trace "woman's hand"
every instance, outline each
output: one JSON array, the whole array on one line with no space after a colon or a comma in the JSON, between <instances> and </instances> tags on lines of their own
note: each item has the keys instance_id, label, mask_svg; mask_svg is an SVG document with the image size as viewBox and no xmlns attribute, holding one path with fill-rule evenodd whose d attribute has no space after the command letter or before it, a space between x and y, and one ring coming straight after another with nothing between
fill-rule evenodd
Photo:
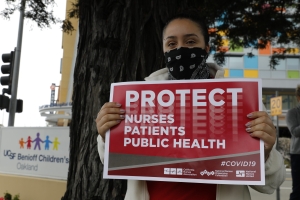
<instances>
[{"instance_id":1,"label":"woman's hand","mask_svg":"<svg viewBox=\"0 0 300 200\"><path fill-rule=\"evenodd\" d=\"M120 121L124 119L125 110L120 108L121 106L121 104L114 102L108 102L104 104L99 112L95 121L96 121L97 130L100 135L103 139L104 142L105 140L105 133L111 128L116 125L120 123Z\"/></svg>"},{"instance_id":2,"label":"woman's hand","mask_svg":"<svg viewBox=\"0 0 300 200\"><path fill-rule=\"evenodd\" d=\"M265 161L267 160L271 151L276 140L276 130L271 119L268 114L264 111L257 111L251 113L247 115L248 118L253 119L253 120L247 123L246 124L246 131L251 134L249 135L252 137L260 138L264 141L265 155Z\"/></svg>"}]
</instances>

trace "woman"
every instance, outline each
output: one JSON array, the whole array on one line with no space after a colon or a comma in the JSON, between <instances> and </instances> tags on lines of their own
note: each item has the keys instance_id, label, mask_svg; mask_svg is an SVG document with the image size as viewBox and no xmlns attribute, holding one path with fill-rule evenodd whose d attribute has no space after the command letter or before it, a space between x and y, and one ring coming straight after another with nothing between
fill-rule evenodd
<instances>
[{"instance_id":1,"label":"woman","mask_svg":"<svg viewBox=\"0 0 300 200\"><path fill-rule=\"evenodd\" d=\"M286 115L286 122L289 130L291 134L291 143L290 148L291 164L292 186L292 192L290 195L290 200L296 200L300 199L300 86L299 84L296 90L296 96L298 103L296 107L289 110Z\"/></svg>"},{"instance_id":2,"label":"woman","mask_svg":"<svg viewBox=\"0 0 300 200\"><path fill-rule=\"evenodd\" d=\"M165 54L166 68L157 71L153 73L145 79L146 81L163 80L196 79L221 78L224 76L224 71L218 66L214 64L207 64L206 60L209 50L209 38L207 29L205 25L197 15L189 12L188 14L179 14L170 19L163 29L163 50ZM128 180L127 192L125 198L127 200L165 200L174 199L178 200L193 199L211 200L216 199L221 200L247 200L251 199L248 187L240 185L219 185L209 184L187 183L150 181ZM260 186L250 186L260 192L271 194L284 181L285 173L282 156L273 148L276 140L276 133L275 128L270 118L266 112L262 111L255 111L247 115L250 121L246 125L245 129L249 133L249 137L255 137L263 140L265 145L265 163L266 185ZM96 119L98 134L98 150L103 163L105 132L114 126L118 125L124 118L125 111L119 103L115 102L110 102L103 105ZM176 56L181 56L185 59L176 60ZM186 56L192 54L193 59Z\"/></svg>"}]
</instances>

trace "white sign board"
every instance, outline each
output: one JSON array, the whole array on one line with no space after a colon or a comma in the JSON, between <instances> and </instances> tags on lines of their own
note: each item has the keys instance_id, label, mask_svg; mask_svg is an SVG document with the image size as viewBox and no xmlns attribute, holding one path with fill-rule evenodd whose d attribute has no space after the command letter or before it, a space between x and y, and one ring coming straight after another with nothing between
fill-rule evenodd
<instances>
[{"instance_id":1,"label":"white sign board","mask_svg":"<svg viewBox=\"0 0 300 200\"><path fill-rule=\"evenodd\" d=\"M0 148L1 152L0 157L0 173L23 175L67 180L69 161L69 127L34 127L30 128L16 127L2 127L0 135Z\"/></svg>"}]
</instances>

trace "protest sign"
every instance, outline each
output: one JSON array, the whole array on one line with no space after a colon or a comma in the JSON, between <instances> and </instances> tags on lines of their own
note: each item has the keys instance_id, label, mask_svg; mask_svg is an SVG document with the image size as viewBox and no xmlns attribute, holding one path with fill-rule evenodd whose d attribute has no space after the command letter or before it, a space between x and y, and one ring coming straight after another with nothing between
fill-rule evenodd
<instances>
[{"instance_id":1,"label":"protest sign","mask_svg":"<svg viewBox=\"0 0 300 200\"><path fill-rule=\"evenodd\" d=\"M245 124L251 120L246 115L254 111L262 110L261 97L261 79L211 79L207 80L167 81L112 83L110 101L121 103L126 112L123 120L106 134L106 140L104 168L104 178L125 179L170 181L229 184L248 184L255 185L264 184L264 165L263 142L258 139L250 137L246 130Z\"/></svg>"}]
</instances>

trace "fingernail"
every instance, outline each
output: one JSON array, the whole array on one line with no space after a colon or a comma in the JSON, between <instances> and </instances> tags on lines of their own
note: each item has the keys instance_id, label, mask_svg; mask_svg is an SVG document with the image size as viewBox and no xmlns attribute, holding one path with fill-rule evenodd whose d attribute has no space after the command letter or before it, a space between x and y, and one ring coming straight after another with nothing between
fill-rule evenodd
<instances>
[{"instance_id":1,"label":"fingernail","mask_svg":"<svg viewBox=\"0 0 300 200\"><path fill-rule=\"evenodd\" d=\"M121 104L117 103L116 104L117 107L121 107Z\"/></svg>"},{"instance_id":2,"label":"fingernail","mask_svg":"<svg viewBox=\"0 0 300 200\"><path fill-rule=\"evenodd\" d=\"M120 123L122 121L120 120L116 120L117 123Z\"/></svg>"},{"instance_id":3,"label":"fingernail","mask_svg":"<svg viewBox=\"0 0 300 200\"><path fill-rule=\"evenodd\" d=\"M125 110L124 109L120 109L120 113L125 113Z\"/></svg>"},{"instance_id":4,"label":"fingernail","mask_svg":"<svg viewBox=\"0 0 300 200\"><path fill-rule=\"evenodd\" d=\"M120 115L120 118L123 119L126 117L124 115Z\"/></svg>"},{"instance_id":5,"label":"fingernail","mask_svg":"<svg viewBox=\"0 0 300 200\"><path fill-rule=\"evenodd\" d=\"M251 130L251 128L246 128L246 132L250 132Z\"/></svg>"},{"instance_id":6,"label":"fingernail","mask_svg":"<svg viewBox=\"0 0 300 200\"><path fill-rule=\"evenodd\" d=\"M250 127L251 123L252 122L247 122L245 125L246 127Z\"/></svg>"},{"instance_id":7,"label":"fingernail","mask_svg":"<svg viewBox=\"0 0 300 200\"><path fill-rule=\"evenodd\" d=\"M247 116L248 118L252 118L253 114L251 113L250 112Z\"/></svg>"}]
</instances>

